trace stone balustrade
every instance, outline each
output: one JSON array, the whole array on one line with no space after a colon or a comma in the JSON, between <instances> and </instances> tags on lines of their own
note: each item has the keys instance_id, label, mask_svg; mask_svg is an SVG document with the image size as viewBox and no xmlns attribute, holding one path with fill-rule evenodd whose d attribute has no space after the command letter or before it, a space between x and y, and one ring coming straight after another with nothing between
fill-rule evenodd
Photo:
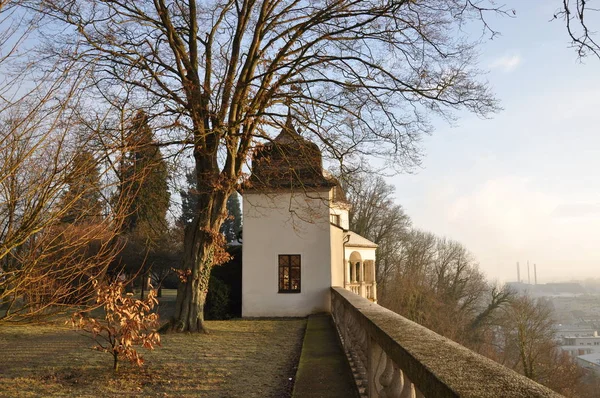
<instances>
[{"instance_id":1,"label":"stone balustrade","mask_svg":"<svg viewBox=\"0 0 600 398\"><path fill-rule=\"evenodd\" d=\"M353 293L361 295L360 294L360 285L358 282L354 282L352 283L348 283L347 286L347 290L351 291Z\"/></svg>"},{"instance_id":2,"label":"stone balustrade","mask_svg":"<svg viewBox=\"0 0 600 398\"><path fill-rule=\"evenodd\" d=\"M442 398L446 397L507 398L562 397L551 390L434 332L341 287L332 287L332 315L354 374L360 394L365 397L412 398L429 397Z\"/></svg>"},{"instance_id":3,"label":"stone balustrade","mask_svg":"<svg viewBox=\"0 0 600 398\"><path fill-rule=\"evenodd\" d=\"M362 296L372 301L376 301L376 282L352 282L346 284L346 289L354 293Z\"/></svg>"}]
</instances>

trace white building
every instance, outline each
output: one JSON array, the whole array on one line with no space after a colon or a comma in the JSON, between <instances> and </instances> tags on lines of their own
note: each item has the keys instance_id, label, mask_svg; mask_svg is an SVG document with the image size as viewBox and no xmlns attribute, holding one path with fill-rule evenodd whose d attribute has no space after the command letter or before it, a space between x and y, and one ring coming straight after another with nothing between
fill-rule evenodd
<instances>
[{"instance_id":1,"label":"white building","mask_svg":"<svg viewBox=\"0 0 600 398\"><path fill-rule=\"evenodd\" d=\"M576 357L576 361L579 365L596 373L600 376L600 353L596 353L592 354L581 355Z\"/></svg>"},{"instance_id":2,"label":"white building","mask_svg":"<svg viewBox=\"0 0 600 398\"><path fill-rule=\"evenodd\" d=\"M567 337L584 337L597 336L597 331L594 329L586 326L570 325L560 324L555 326L555 333L557 337L561 339Z\"/></svg>"},{"instance_id":3,"label":"white building","mask_svg":"<svg viewBox=\"0 0 600 398\"><path fill-rule=\"evenodd\" d=\"M591 335L581 335L577 333L573 335L565 335L561 336L561 350L568 353L571 357L578 357L584 355L596 354L600 353L600 338L597 331L592 331ZM576 331L583 333L588 331L583 332L582 329Z\"/></svg>"},{"instance_id":4,"label":"white building","mask_svg":"<svg viewBox=\"0 0 600 398\"><path fill-rule=\"evenodd\" d=\"M568 353L572 357L577 357L582 355L586 355L600 353L600 347L596 346L582 345L561 345L560 348L562 351Z\"/></svg>"},{"instance_id":5,"label":"white building","mask_svg":"<svg viewBox=\"0 0 600 398\"><path fill-rule=\"evenodd\" d=\"M574 346L578 345L585 346L585 345L592 346L600 346L600 338L597 331L594 331L592 336L563 336L562 339L564 345L570 345Z\"/></svg>"},{"instance_id":6,"label":"white building","mask_svg":"<svg viewBox=\"0 0 600 398\"><path fill-rule=\"evenodd\" d=\"M375 244L355 233L348 231L349 222L348 215L349 206L337 181L322 169L322 158L318 147L298 134L292 125L290 116L279 135L272 141L260 147L253 153L252 174L243 187L243 216L242 317L291 316L304 316L313 313L330 311L330 286L342 286L376 302Z\"/></svg>"}]
</instances>

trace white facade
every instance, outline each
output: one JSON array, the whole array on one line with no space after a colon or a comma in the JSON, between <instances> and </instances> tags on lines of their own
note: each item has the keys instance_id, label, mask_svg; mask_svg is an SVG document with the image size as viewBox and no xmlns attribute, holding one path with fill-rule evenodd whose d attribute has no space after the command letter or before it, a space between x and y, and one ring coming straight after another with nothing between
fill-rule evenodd
<instances>
[{"instance_id":1,"label":"white facade","mask_svg":"<svg viewBox=\"0 0 600 398\"><path fill-rule=\"evenodd\" d=\"M555 328L556 332L556 336L560 338L569 337L584 337L597 336L598 334L596 330L588 327L582 327L574 325L556 325Z\"/></svg>"},{"instance_id":2,"label":"white facade","mask_svg":"<svg viewBox=\"0 0 600 398\"><path fill-rule=\"evenodd\" d=\"M600 346L600 338L596 330L594 333L592 336L566 336L562 337L563 343L565 345L579 345Z\"/></svg>"},{"instance_id":3,"label":"white facade","mask_svg":"<svg viewBox=\"0 0 600 398\"><path fill-rule=\"evenodd\" d=\"M578 335L564 336L562 338L561 350L568 353L573 357L577 357L583 355L596 354L600 353L600 338L597 331L593 330L591 335L585 336Z\"/></svg>"},{"instance_id":4,"label":"white facade","mask_svg":"<svg viewBox=\"0 0 600 398\"><path fill-rule=\"evenodd\" d=\"M572 357L576 357L578 356L591 354L600 353L600 347L596 346L582 345L561 345L560 348L562 351L568 353Z\"/></svg>"},{"instance_id":5,"label":"white facade","mask_svg":"<svg viewBox=\"0 0 600 398\"><path fill-rule=\"evenodd\" d=\"M283 191L266 193L262 192L248 192L243 195L243 216L244 221L242 283L242 317L264 317L303 316L320 312L330 312L330 287L335 286L343 287L376 301L375 266L375 253L376 245L361 237L348 231L348 211L343 207L331 202L333 189L325 188L319 191L291 193ZM279 292L279 259L281 255L300 255L300 292ZM335 225L331 220L339 220L341 225Z\"/></svg>"},{"instance_id":6,"label":"white facade","mask_svg":"<svg viewBox=\"0 0 600 398\"><path fill-rule=\"evenodd\" d=\"M328 206L328 191L311 193L310 198L304 192L293 194L284 192L274 193L245 193L243 199L244 232L243 241L242 293L242 317L289 316L304 316L313 313L330 311L329 289L332 285L333 274L331 265L332 253L331 227ZM279 293L279 280L278 261L279 255L300 255L301 262L300 269L300 293Z\"/></svg>"}]
</instances>

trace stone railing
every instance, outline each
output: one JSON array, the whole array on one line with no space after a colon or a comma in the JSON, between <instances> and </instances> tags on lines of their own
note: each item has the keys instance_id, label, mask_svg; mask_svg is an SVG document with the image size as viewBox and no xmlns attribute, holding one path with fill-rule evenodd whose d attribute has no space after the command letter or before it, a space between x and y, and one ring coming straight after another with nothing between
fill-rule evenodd
<instances>
[{"instance_id":1,"label":"stone railing","mask_svg":"<svg viewBox=\"0 0 600 398\"><path fill-rule=\"evenodd\" d=\"M356 294L360 295L360 283L357 282L347 283L347 290L348 290Z\"/></svg>"},{"instance_id":2,"label":"stone railing","mask_svg":"<svg viewBox=\"0 0 600 398\"><path fill-rule=\"evenodd\" d=\"M375 288L376 284L372 282L352 282L346 284L346 289L354 293L364 297L372 301L376 300L375 299Z\"/></svg>"},{"instance_id":3,"label":"stone railing","mask_svg":"<svg viewBox=\"0 0 600 398\"><path fill-rule=\"evenodd\" d=\"M560 397L562 396L545 387L432 331L343 288L332 287L332 314L362 397L414 398L425 397L470 397L477 398Z\"/></svg>"},{"instance_id":4,"label":"stone railing","mask_svg":"<svg viewBox=\"0 0 600 398\"><path fill-rule=\"evenodd\" d=\"M372 300L374 296L373 295L373 284L370 283L365 285L365 292L366 296L365 297L370 300Z\"/></svg>"}]
</instances>

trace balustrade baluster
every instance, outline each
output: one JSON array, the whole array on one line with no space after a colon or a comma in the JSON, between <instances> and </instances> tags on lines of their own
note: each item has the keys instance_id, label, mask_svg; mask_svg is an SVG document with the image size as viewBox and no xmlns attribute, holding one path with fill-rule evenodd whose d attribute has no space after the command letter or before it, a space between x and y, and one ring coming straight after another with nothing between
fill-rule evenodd
<instances>
[{"instance_id":1,"label":"balustrade baluster","mask_svg":"<svg viewBox=\"0 0 600 398\"><path fill-rule=\"evenodd\" d=\"M370 339L369 348L368 378L369 391L368 389L369 397L378 397L382 387L380 382L380 378L385 369L387 357L385 353L379 345L372 339Z\"/></svg>"},{"instance_id":2,"label":"balustrade baluster","mask_svg":"<svg viewBox=\"0 0 600 398\"><path fill-rule=\"evenodd\" d=\"M366 332L364 328L359 325L358 326L358 339L357 344L361 361L366 368L368 357L368 341Z\"/></svg>"},{"instance_id":3,"label":"balustrade baluster","mask_svg":"<svg viewBox=\"0 0 600 398\"><path fill-rule=\"evenodd\" d=\"M352 346L351 328L352 326L352 317L349 310L344 309L344 317L343 315L344 322L344 326L343 330L346 349L350 351Z\"/></svg>"},{"instance_id":4,"label":"balustrade baluster","mask_svg":"<svg viewBox=\"0 0 600 398\"><path fill-rule=\"evenodd\" d=\"M379 383L381 388L378 392L378 396L383 397L388 397L388 389L391 385L393 380L394 372L394 368L392 360L390 359L384 351L382 351L383 355L385 359L385 367L379 378Z\"/></svg>"},{"instance_id":5,"label":"balustrade baluster","mask_svg":"<svg viewBox=\"0 0 600 398\"><path fill-rule=\"evenodd\" d=\"M403 398L401 394L403 390L404 384L403 385L402 371L392 362L392 377L390 385L385 389L385 398Z\"/></svg>"},{"instance_id":6,"label":"balustrade baluster","mask_svg":"<svg viewBox=\"0 0 600 398\"><path fill-rule=\"evenodd\" d=\"M400 398L416 398L415 389L414 385L406 375L403 371L400 371L402 380L402 386L401 393L399 397Z\"/></svg>"}]
</instances>

